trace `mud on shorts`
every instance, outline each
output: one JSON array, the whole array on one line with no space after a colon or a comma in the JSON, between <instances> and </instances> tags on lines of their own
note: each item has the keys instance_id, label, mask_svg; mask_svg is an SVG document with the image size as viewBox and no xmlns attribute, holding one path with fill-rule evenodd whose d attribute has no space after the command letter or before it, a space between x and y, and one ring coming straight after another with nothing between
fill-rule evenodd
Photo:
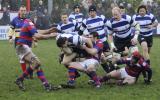
<instances>
[{"instance_id":1,"label":"mud on shorts","mask_svg":"<svg viewBox=\"0 0 160 100\"><path fill-rule=\"evenodd\" d=\"M33 57L36 57L33 53L31 49L28 45L17 45L16 48L16 52L19 58L19 59L23 61L23 58L30 53L31 53Z\"/></svg>"},{"instance_id":2,"label":"mud on shorts","mask_svg":"<svg viewBox=\"0 0 160 100\"><path fill-rule=\"evenodd\" d=\"M99 67L99 63L96 59L90 58L92 59L87 59L84 61L79 63L86 69L87 69L89 65L93 65L94 63L95 68L98 68Z\"/></svg>"}]
</instances>

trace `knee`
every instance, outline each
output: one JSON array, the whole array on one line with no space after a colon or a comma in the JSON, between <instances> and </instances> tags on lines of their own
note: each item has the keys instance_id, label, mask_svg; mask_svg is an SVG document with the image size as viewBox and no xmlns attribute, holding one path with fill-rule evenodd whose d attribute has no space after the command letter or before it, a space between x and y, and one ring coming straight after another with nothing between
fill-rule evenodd
<instances>
[{"instance_id":1,"label":"knee","mask_svg":"<svg viewBox=\"0 0 160 100\"><path fill-rule=\"evenodd\" d=\"M148 48L147 47L143 47L143 51L146 52L148 52Z\"/></svg>"},{"instance_id":2,"label":"knee","mask_svg":"<svg viewBox=\"0 0 160 100\"><path fill-rule=\"evenodd\" d=\"M68 66L69 62L67 61L63 61L60 63L66 66Z\"/></svg>"},{"instance_id":3,"label":"knee","mask_svg":"<svg viewBox=\"0 0 160 100\"><path fill-rule=\"evenodd\" d=\"M87 72L96 71L96 68L92 67L88 67L90 68L87 68Z\"/></svg>"},{"instance_id":4,"label":"knee","mask_svg":"<svg viewBox=\"0 0 160 100\"><path fill-rule=\"evenodd\" d=\"M33 67L36 69L38 69L41 65L41 63L39 59L35 57L32 57L32 61L31 59Z\"/></svg>"}]
</instances>

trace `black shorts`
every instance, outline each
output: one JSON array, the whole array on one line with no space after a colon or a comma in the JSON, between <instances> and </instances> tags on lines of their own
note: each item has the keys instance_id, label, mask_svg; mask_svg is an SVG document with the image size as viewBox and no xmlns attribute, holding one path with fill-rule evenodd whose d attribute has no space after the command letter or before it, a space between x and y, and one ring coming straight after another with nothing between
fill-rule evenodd
<instances>
[{"instance_id":1,"label":"black shorts","mask_svg":"<svg viewBox=\"0 0 160 100\"><path fill-rule=\"evenodd\" d=\"M128 48L132 46L133 46L131 42L131 40L133 37L134 36L129 36L125 38L120 38L116 36L114 38L114 43L117 50L115 51L117 52L121 52L125 51L125 47L129 47Z\"/></svg>"},{"instance_id":2,"label":"black shorts","mask_svg":"<svg viewBox=\"0 0 160 100\"><path fill-rule=\"evenodd\" d=\"M153 36L151 35L152 36L147 36L139 35L138 38L138 40L140 44L145 41L146 43L147 41L147 45L148 47L152 47L153 43Z\"/></svg>"},{"instance_id":3,"label":"black shorts","mask_svg":"<svg viewBox=\"0 0 160 100\"><path fill-rule=\"evenodd\" d=\"M72 47L73 51L73 52L77 53L78 56L76 57L83 58L90 56L89 52L88 54L87 51L84 50L77 47Z\"/></svg>"}]
</instances>

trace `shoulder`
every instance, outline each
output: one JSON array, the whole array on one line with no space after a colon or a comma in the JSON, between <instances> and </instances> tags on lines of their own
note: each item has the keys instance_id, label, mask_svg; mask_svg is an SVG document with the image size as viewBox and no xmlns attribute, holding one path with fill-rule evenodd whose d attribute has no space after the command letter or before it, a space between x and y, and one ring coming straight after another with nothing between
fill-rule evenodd
<instances>
[{"instance_id":1,"label":"shoulder","mask_svg":"<svg viewBox=\"0 0 160 100\"><path fill-rule=\"evenodd\" d=\"M131 20L132 19L130 15L122 15L122 19L123 18L127 20Z\"/></svg>"},{"instance_id":2,"label":"shoulder","mask_svg":"<svg viewBox=\"0 0 160 100\"><path fill-rule=\"evenodd\" d=\"M155 16L151 13L147 13L148 16L152 18Z\"/></svg>"}]
</instances>

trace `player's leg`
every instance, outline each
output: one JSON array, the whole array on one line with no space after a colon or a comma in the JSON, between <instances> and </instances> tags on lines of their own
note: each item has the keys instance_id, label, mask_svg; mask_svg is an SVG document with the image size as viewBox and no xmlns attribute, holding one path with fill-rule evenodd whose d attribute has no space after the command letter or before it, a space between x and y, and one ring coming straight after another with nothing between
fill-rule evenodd
<instances>
[{"instance_id":1,"label":"player's leg","mask_svg":"<svg viewBox=\"0 0 160 100\"><path fill-rule=\"evenodd\" d=\"M78 62L71 62L68 67L68 80L67 84L62 84L60 85L64 88L75 88L75 86L76 74L77 70L84 71L84 67Z\"/></svg>"},{"instance_id":2,"label":"player's leg","mask_svg":"<svg viewBox=\"0 0 160 100\"><path fill-rule=\"evenodd\" d=\"M64 54L63 60L62 60L61 64L67 65L76 57L76 53L73 53L69 55Z\"/></svg>"},{"instance_id":3,"label":"player's leg","mask_svg":"<svg viewBox=\"0 0 160 100\"><path fill-rule=\"evenodd\" d=\"M94 81L94 84L98 89L101 85L100 80L97 75L96 70L96 69L99 65L98 61L96 62L92 61L93 64L89 64L87 68L87 73L86 71L87 74L91 79L92 80Z\"/></svg>"},{"instance_id":4,"label":"player's leg","mask_svg":"<svg viewBox=\"0 0 160 100\"><path fill-rule=\"evenodd\" d=\"M130 84L129 85L135 84L136 80L136 78L135 77L131 77L129 76L127 77L123 80L122 85Z\"/></svg>"},{"instance_id":5,"label":"player's leg","mask_svg":"<svg viewBox=\"0 0 160 100\"><path fill-rule=\"evenodd\" d=\"M121 74L120 70L121 69L112 71L104 76L100 79L100 82L105 82L113 78L114 79L119 80L123 79L121 78Z\"/></svg>"}]
</instances>

